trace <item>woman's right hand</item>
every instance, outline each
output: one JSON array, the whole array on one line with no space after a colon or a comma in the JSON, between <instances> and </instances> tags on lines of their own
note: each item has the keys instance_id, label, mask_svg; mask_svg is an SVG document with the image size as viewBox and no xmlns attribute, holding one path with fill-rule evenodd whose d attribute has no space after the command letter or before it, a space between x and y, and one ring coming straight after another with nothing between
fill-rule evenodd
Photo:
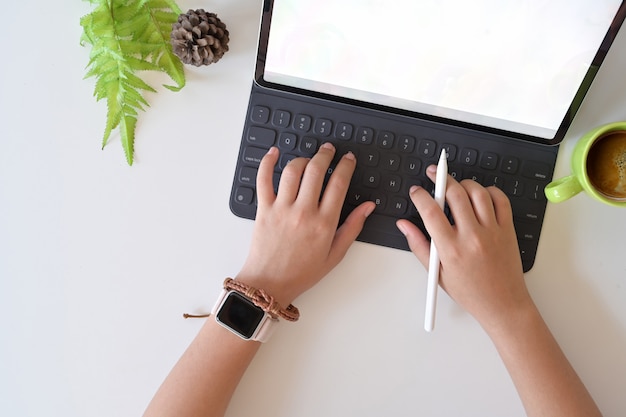
<instances>
[{"instance_id":1,"label":"woman's right hand","mask_svg":"<svg viewBox=\"0 0 626 417\"><path fill-rule=\"evenodd\" d=\"M519 308L534 307L524 281L523 272L512 216L510 202L504 193L496 187L484 187L472 180L465 180L460 183L449 176L446 197L455 225L451 224L429 193L421 187L413 187L410 192L411 198L422 218L426 229L434 241L441 260L440 285L453 299L471 314L487 329L506 324L506 320ZM407 220L400 220L396 223L406 237L412 251L427 269L430 253L430 242L418 228ZM437 168L433 165L427 169L427 174L434 182Z\"/></svg>"}]
</instances>

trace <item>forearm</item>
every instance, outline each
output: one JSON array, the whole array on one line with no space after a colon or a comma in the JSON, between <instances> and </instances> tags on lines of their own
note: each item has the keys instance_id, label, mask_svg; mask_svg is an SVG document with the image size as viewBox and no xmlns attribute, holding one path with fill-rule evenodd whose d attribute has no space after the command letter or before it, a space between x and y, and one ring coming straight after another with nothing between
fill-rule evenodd
<instances>
[{"instance_id":1,"label":"forearm","mask_svg":"<svg viewBox=\"0 0 626 417\"><path fill-rule=\"evenodd\" d=\"M567 359L534 305L531 301L528 306L518 312L503 326L486 329L494 343L503 361L509 372L528 415L532 417L543 416L555 417L562 416L572 417L579 416L583 417L602 416L589 393Z\"/></svg>"},{"instance_id":2,"label":"forearm","mask_svg":"<svg viewBox=\"0 0 626 417\"><path fill-rule=\"evenodd\" d=\"M245 341L221 326L211 317L205 323L199 333L167 377L144 413L144 417L212 417L223 416L234 391L248 366L259 348L260 342Z\"/></svg>"}]
</instances>

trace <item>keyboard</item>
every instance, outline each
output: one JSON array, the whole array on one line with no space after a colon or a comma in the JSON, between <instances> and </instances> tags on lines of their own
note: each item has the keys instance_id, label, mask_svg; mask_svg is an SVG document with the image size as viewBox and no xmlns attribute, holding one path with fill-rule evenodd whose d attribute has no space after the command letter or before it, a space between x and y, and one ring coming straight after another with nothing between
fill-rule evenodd
<instances>
[{"instance_id":1,"label":"keyboard","mask_svg":"<svg viewBox=\"0 0 626 417\"><path fill-rule=\"evenodd\" d=\"M312 157L324 142L332 142L337 149L336 156L329 169L327 179L341 156L350 150L357 157L357 165L342 211L341 222L357 204L368 200L376 202L376 209L368 219L357 240L403 250L409 250L406 240L394 224L398 218L407 218L425 232L419 215L408 196L409 187L419 185L433 193L434 185L425 175L426 166L437 163L442 149L446 150L450 174L458 180L471 179L485 186L494 185L504 191L511 200L515 225L524 271L531 269L535 258L547 202L543 190L552 178L558 147L529 143L501 136L421 120L376 109L361 108L309 97L302 98L286 93L267 92L254 85L249 105L231 192L230 207L234 215L254 220L256 212L255 181L260 160L271 146L278 146L281 154L275 170L274 183L276 190L282 169L295 157ZM455 221L446 210L451 222Z\"/></svg>"}]
</instances>

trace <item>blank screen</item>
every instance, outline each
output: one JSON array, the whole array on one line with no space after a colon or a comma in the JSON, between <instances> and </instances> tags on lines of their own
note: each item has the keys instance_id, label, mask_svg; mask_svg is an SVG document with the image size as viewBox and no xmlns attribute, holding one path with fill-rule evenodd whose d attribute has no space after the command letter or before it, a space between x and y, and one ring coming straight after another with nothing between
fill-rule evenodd
<instances>
[{"instance_id":1,"label":"blank screen","mask_svg":"<svg viewBox=\"0 0 626 417\"><path fill-rule=\"evenodd\" d=\"M263 79L269 82L465 122L548 139L554 137L596 54L621 3L614 0L417 0L275 0L273 10Z\"/></svg>"}]
</instances>

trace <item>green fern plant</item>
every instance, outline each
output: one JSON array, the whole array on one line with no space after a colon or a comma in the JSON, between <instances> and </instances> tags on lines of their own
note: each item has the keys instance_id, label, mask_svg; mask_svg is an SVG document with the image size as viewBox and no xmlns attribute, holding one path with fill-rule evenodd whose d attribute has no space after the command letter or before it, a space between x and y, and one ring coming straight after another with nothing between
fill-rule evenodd
<instances>
[{"instance_id":1,"label":"green fern plant","mask_svg":"<svg viewBox=\"0 0 626 417\"><path fill-rule=\"evenodd\" d=\"M83 29L81 45L91 45L90 57L85 78L96 77L94 93L97 101L107 99L107 114L102 146L105 147L113 130L119 127L121 140L128 164L133 165L135 130L139 111L145 111L145 106L149 106L141 91L157 92L137 74L143 71L164 71L176 85L163 85L170 90L177 91L185 86L185 78L183 64L173 52L170 42L171 25L176 22L181 10L173 0L86 0L95 6L91 13L81 18L80 23Z\"/></svg>"}]
</instances>

